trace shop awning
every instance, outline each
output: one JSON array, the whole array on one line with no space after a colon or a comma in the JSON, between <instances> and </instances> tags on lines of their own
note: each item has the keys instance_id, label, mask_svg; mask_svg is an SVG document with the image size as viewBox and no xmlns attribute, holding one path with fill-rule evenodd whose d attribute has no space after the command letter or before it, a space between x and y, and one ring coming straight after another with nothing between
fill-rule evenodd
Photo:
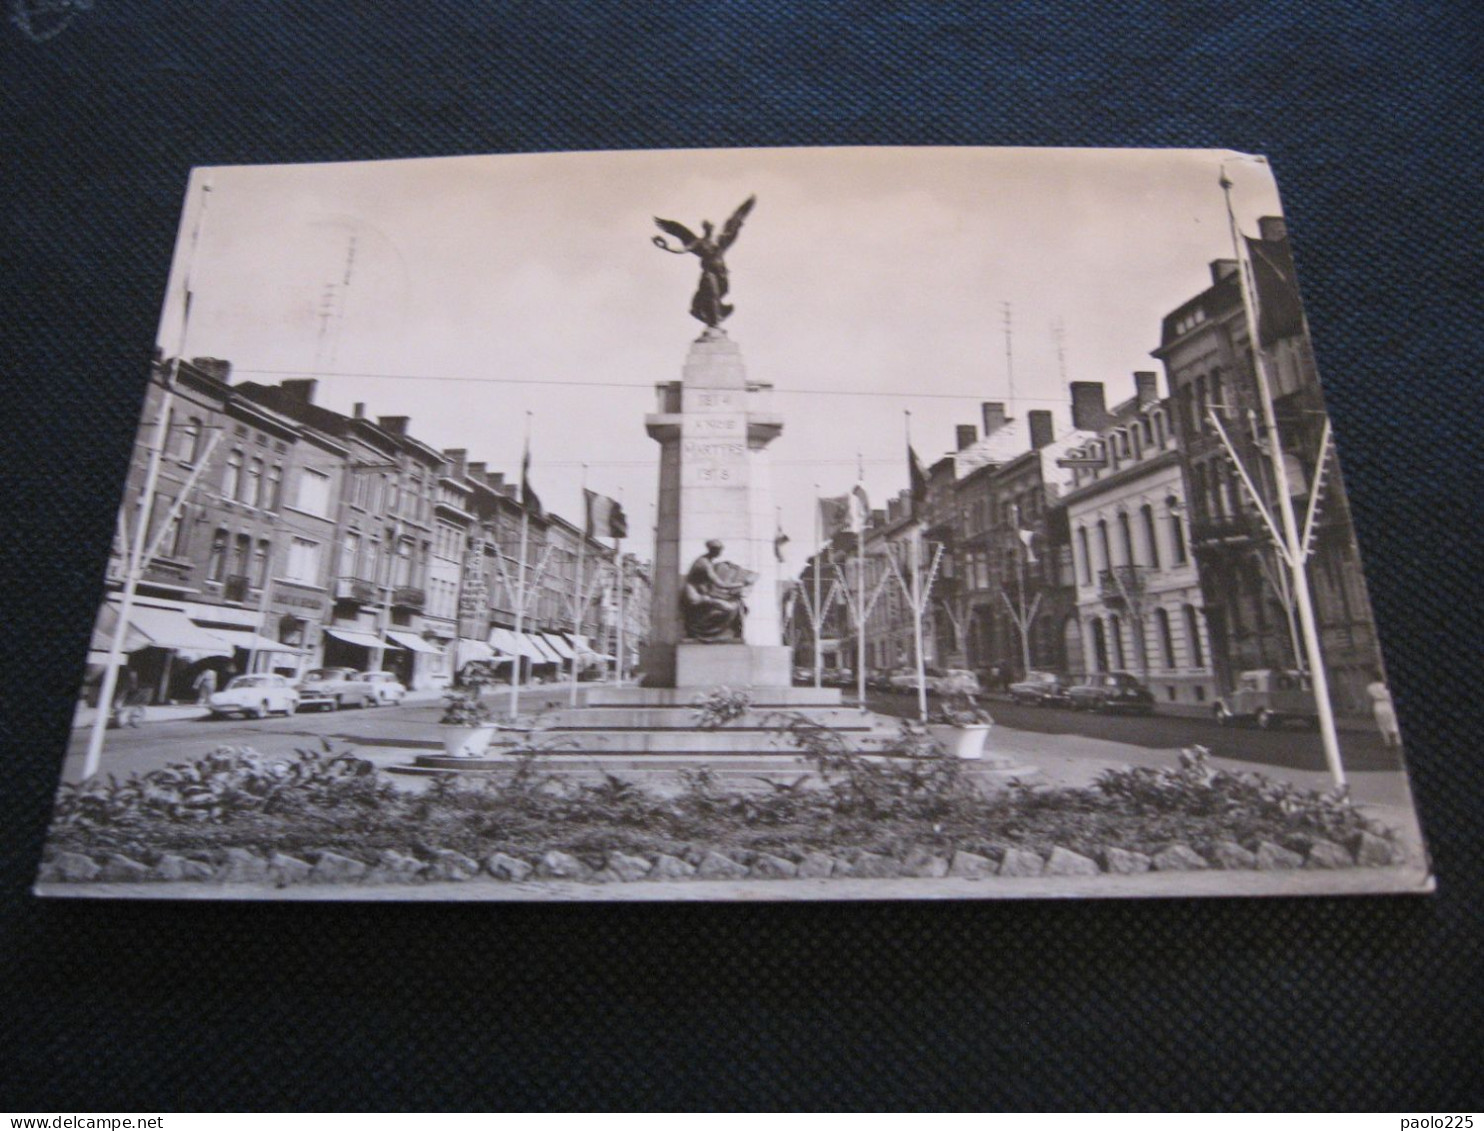
<instances>
[{"instance_id":1,"label":"shop awning","mask_svg":"<svg viewBox=\"0 0 1484 1131\"><path fill-rule=\"evenodd\" d=\"M561 660L566 661L574 659L576 654L562 637L549 633L543 633L539 637L550 649L554 651Z\"/></svg>"},{"instance_id":2,"label":"shop awning","mask_svg":"<svg viewBox=\"0 0 1484 1131\"><path fill-rule=\"evenodd\" d=\"M327 635L351 644L370 649L385 648L400 649L401 645L388 641L384 641L371 633L336 627L326 627L323 631Z\"/></svg>"},{"instance_id":3,"label":"shop awning","mask_svg":"<svg viewBox=\"0 0 1484 1131\"><path fill-rule=\"evenodd\" d=\"M129 611L129 627L147 639L146 645L198 656L231 656L235 646L224 638L197 625L181 611L137 605Z\"/></svg>"},{"instance_id":4,"label":"shop awning","mask_svg":"<svg viewBox=\"0 0 1484 1131\"><path fill-rule=\"evenodd\" d=\"M250 628L212 626L207 630L212 632L239 649L255 652L272 652L294 654L301 654L303 649L293 645L286 644L263 635Z\"/></svg>"},{"instance_id":5,"label":"shop awning","mask_svg":"<svg viewBox=\"0 0 1484 1131\"><path fill-rule=\"evenodd\" d=\"M195 602L185 602L183 610L187 616L204 627L214 629L216 625L228 626L236 630L256 631L261 621L260 613L256 609L206 604Z\"/></svg>"},{"instance_id":6,"label":"shop awning","mask_svg":"<svg viewBox=\"0 0 1484 1131\"><path fill-rule=\"evenodd\" d=\"M393 641L405 648L414 652L427 654L442 655L443 651L441 648L431 645L416 634L388 629L385 633L389 640Z\"/></svg>"},{"instance_id":7,"label":"shop awning","mask_svg":"<svg viewBox=\"0 0 1484 1131\"><path fill-rule=\"evenodd\" d=\"M457 666L461 667L472 662L493 663L497 664L511 662L508 655L498 655L493 647L483 641L467 638L459 638L456 646Z\"/></svg>"},{"instance_id":8,"label":"shop awning","mask_svg":"<svg viewBox=\"0 0 1484 1131\"><path fill-rule=\"evenodd\" d=\"M531 647L539 654L539 658L535 662L562 664L562 659L541 635L531 634L526 637Z\"/></svg>"},{"instance_id":9,"label":"shop awning","mask_svg":"<svg viewBox=\"0 0 1484 1131\"><path fill-rule=\"evenodd\" d=\"M518 634L511 630L502 628L493 628L489 642L500 651L510 655L526 657L535 663L547 663L554 662L553 658L543 651L529 634L523 633Z\"/></svg>"}]
</instances>

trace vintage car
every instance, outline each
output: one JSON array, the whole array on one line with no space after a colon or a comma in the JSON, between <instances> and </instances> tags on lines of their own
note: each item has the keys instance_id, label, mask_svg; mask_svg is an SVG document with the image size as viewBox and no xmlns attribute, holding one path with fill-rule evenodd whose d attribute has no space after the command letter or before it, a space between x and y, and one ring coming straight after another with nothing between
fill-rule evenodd
<instances>
[{"instance_id":1,"label":"vintage car","mask_svg":"<svg viewBox=\"0 0 1484 1131\"><path fill-rule=\"evenodd\" d=\"M301 708L313 707L331 711L350 706L376 706L379 700L376 688L358 677L364 674L350 668L324 668L308 671L298 685L299 703Z\"/></svg>"},{"instance_id":2,"label":"vintage car","mask_svg":"<svg viewBox=\"0 0 1484 1131\"><path fill-rule=\"evenodd\" d=\"M979 695L982 690L978 675L972 671L964 669L946 669L928 665L924 670L924 681L927 695L941 695L951 691L962 694ZM907 668L898 671L889 678L890 688L895 691L915 694L917 689L917 675L915 669Z\"/></svg>"},{"instance_id":3,"label":"vintage car","mask_svg":"<svg viewBox=\"0 0 1484 1131\"><path fill-rule=\"evenodd\" d=\"M1294 670L1258 669L1239 672L1235 689L1218 699L1213 708L1216 722L1224 727L1252 721L1262 729L1273 729L1289 721L1312 727L1318 726L1318 709L1315 696L1307 676Z\"/></svg>"},{"instance_id":4,"label":"vintage car","mask_svg":"<svg viewBox=\"0 0 1484 1131\"><path fill-rule=\"evenodd\" d=\"M1071 687L1068 692L1073 709L1110 712L1127 711L1148 714L1154 711L1154 695L1134 674L1122 671L1088 674Z\"/></svg>"},{"instance_id":5,"label":"vintage car","mask_svg":"<svg viewBox=\"0 0 1484 1131\"><path fill-rule=\"evenodd\" d=\"M210 695L208 706L212 718L236 714L253 718L263 718L274 711L292 716L299 704L299 696L294 686L284 676L273 674L250 674L234 677L224 689Z\"/></svg>"},{"instance_id":6,"label":"vintage car","mask_svg":"<svg viewBox=\"0 0 1484 1131\"><path fill-rule=\"evenodd\" d=\"M1013 701L1019 704L1042 706L1072 706L1070 691L1073 681L1067 676L1056 672L1032 671L1022 680L1011 684L1008 689Z\"/></svg>"},{"instance_id":7,"label":"vintage car","mask_svg":"<svg viewBox=\"0 0 1484 1131\"><path fill-rule=\"evenodd\" d=\"M405 696L407 689L397 678L395 673L382 671L356 673L354 682L363 682L372 686L376 695L376 705L390 705L399 704Z\"/></svg>"}]
</instances>

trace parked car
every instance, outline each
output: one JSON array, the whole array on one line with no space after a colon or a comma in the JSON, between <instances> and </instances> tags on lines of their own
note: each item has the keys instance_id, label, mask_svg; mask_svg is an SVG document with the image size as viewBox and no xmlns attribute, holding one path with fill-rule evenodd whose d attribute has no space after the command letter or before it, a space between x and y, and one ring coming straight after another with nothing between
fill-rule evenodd
<instances>
[{"instance_id":1,"label":"parked car","mask_svg":"<svg viewBox=\"0 0 1484 1131\"><path fill-rule=\"evenodd\" d=\"M1073 683L1070 677L1056 672L1030 671L1025 679L1011 684L1008 690L1014 703L1044 707L1055 706L1072 706L1070 691Z\"/></svg>"},{"instance_id":2,"label":"parked car","mask_svg":"<svg viewBox=\"0 0 1484 1131\"><path fill-rule=\"evenodd\" d=\"M1236 687L1228 694L1219 698L1213 708L1217 723L1223 727L1251 721L1263 729L1273 729L1289 721L1312 727L1318 726L1318 706L1312 686L1304 674L1295 670L1259 669L1239 672Z\"/></svg>"},{"instance_id":3,"label":"parked car","mask_svg":"<svg viewBox=\"0 0 1484 1131\"><path fill-rule=\"evenodd\" d=\"M384 671L358 673L354 678L354 682L366 682L374 689L375 695L374 705L390 705L399 704L406 694L407 689L397 678L395 673Z\"/></svg>"},{"instance_id":4,"label":"parked car","mask_svg":"<svg viewBox=\"0 0 1484 1131\"><path fill-rule=\"evenodd\" d=\"M1116 671L1088 675L1069 689L1071 704L1077 710L1110 711L1129 711L1148 714L1154 711L1154 697L1151 691L1131 673Z\"/></svg>"},{"instance_id":5,"label":"parked car","mask_svg":"<svg viewBox=\"0 0 1484 1131\"><path fill-rule=\"evenodd\" d=\"M351 668L325 668L308 671L298 685L299 706L333 711L342 707L375 705L378 698L375 686L357 678L362 674Z\"/></svg>"},{"instance_id":6,"label":"parked car","mask_svg":"<svg viewBox=\"0 0 1484 1131\"><path fill-rule=\"evenodd\" d=\"M977 696L982 693L982 686L978 675L973 671L965 669L935 669L936 673L927 680L928 694L941 695L952 693Z\"/></svg>"},{"instance_id":7,"label":"parked car","mask_svg":"<svg viewBox=\"0 0 1484 1131\"><path fill-rule=\"evenodd\" d=\"M284 676L272 674L250 674L234 677L224 689L209 696L208 705L212 718L236 714L253 718L263 718L275 711L291 716L299 706L299 696L294 686Z\"/></svg>"}]
</instances>

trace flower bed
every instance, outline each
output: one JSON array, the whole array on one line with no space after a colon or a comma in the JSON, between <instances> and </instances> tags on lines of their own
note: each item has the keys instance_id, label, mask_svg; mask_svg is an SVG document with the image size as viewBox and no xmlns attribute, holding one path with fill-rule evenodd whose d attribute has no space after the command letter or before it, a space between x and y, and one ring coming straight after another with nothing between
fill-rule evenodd
<instances>
[{"instance_id":1,"label":"flower bed","mask_svg":"<svg viewBox=\"0 0 1484 1131\"><path fill-rule=\"evenodd\" d=\"M1178 768L1109 770L1087 789L1012 787L990 792L910 725L884 759L855 755L829 730L796 718L786 725L809 770L756 791L723 788L708 770L683 771L680 791L663 796L611 775L584 782L546 773L538 755L528 757L507 777L474 781L455 775L439 776L424 793L403 792L366 760L328 749L273 760L246 749L223 748L199 760L132 777L64 786L59 797L42 880L157 879L396 882L467 878L482 871L498 878L636 879L652 875L775 878L797 875L1026 875L1218 868L1344 867L1398 862L1392 833L1358 811L1345 796L1300 790L1262 776L1214 770L1200 748L1183 754Z\"/></svg>"}]
</instances>

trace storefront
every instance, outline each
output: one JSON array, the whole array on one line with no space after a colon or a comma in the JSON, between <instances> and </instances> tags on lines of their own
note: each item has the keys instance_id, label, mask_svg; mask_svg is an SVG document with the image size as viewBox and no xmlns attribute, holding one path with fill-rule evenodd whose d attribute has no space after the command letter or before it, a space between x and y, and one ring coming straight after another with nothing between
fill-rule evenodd
<instances>
[{"instance_id":1,"label":"storefront","mask_svg":"<svg viewBox=\"0 0 1484 1131\"><path fill-rule=\"evenodd\" d=\"M217 670L219 685L235 671L233 667L234 645L220 635L195 624L186 613L186 604L150 598L136 602L130 610L124 644L128 659L121 667L119 687L126 692L140 692L149 704L194 698L193 681L206 666ZM111 597L100 610L94 635L95 643L102 644L99 671L103 671L119 621L119 601Z\"/></svg>"}]
</instances>

